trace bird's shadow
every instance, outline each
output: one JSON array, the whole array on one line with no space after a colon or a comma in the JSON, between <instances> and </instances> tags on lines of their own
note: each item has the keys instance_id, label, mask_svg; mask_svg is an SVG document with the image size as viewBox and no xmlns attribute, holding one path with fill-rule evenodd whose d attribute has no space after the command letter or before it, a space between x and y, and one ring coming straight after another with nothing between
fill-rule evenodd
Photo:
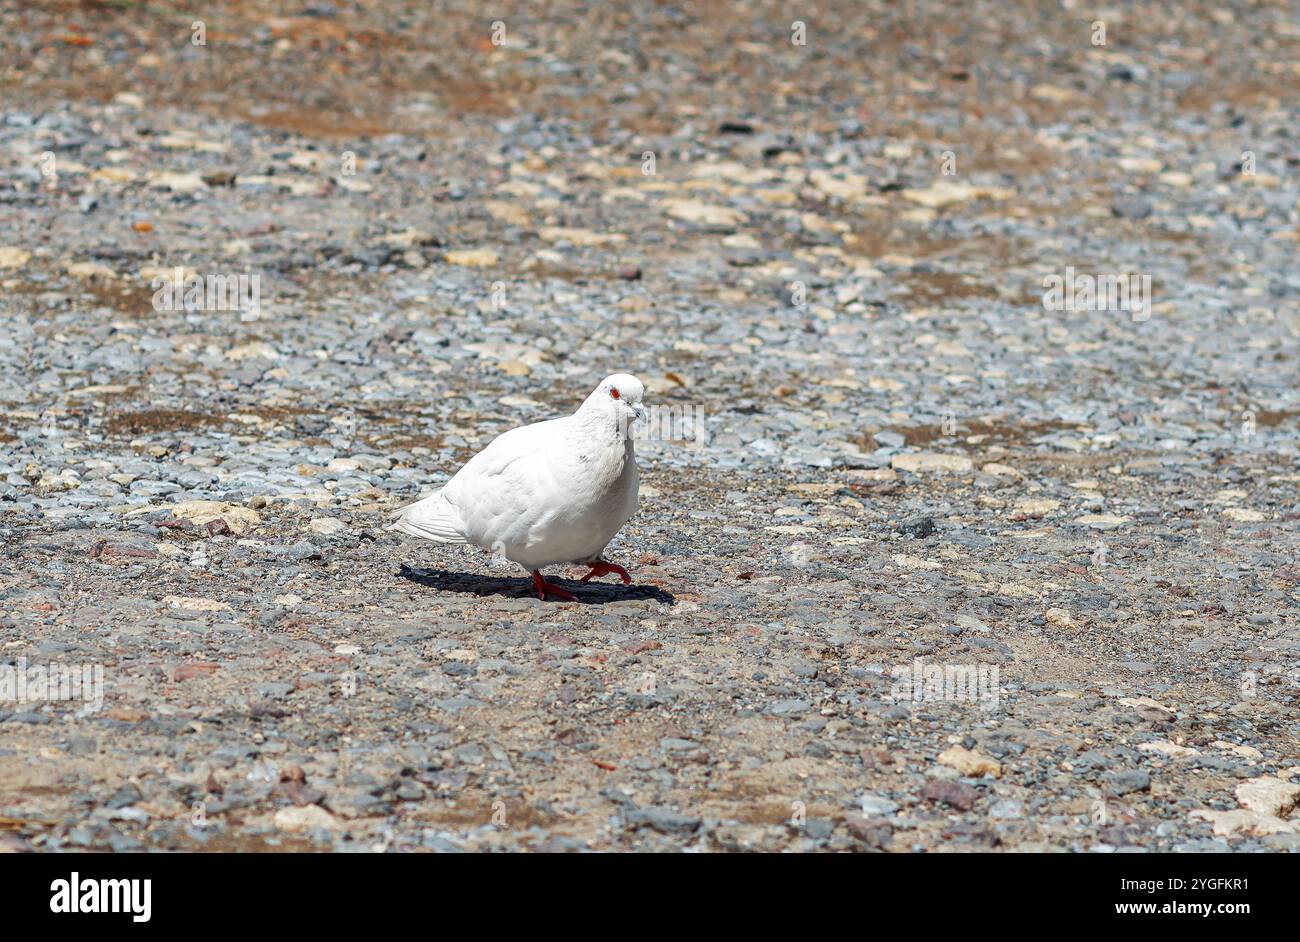
<instances>
[{"instance_id":1,"label":"bird's shadow","mask_svg":"<svg viewBox=\"0 0 1300 942\"><path fill-rule=\"evenodd\" d=\"M490 576L471 573L412 567L402 564L397 575L415 583L438 590L471 594L479 596L495 595L537 599L531 579ZM551 577L546 581L574 594L580 603L597 605L648 599L668 605L675 604L675 597L670 593L655 586L633 584L585 582ZM562 601L551 596L549 601Z\"/></svg>"}]
</instances>

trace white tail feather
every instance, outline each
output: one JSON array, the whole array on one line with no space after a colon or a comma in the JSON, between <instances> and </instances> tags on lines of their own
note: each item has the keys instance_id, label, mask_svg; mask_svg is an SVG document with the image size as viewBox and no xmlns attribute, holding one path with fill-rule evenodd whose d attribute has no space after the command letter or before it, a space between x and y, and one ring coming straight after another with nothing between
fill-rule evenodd
<instances>
[{"instance_id":1,"label":"white tail feather","mask_svg":"<svg viewBox=\"0 0 1300 942\"><path fill-rule=\"evenodd\" d=\"M387 529L400 531L410 535L442 543L465 543L459 513L440 491L400 510Z\"/></svg>"}]
</instances>

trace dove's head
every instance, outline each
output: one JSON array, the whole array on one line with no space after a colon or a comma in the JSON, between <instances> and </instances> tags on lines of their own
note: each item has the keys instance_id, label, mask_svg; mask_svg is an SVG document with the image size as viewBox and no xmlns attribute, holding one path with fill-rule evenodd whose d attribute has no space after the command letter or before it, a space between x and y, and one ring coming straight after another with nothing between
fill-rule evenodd
<instances>
[{"instance_id":1,"label":"dove's head","mask_svg":"<svg viewBox=\"0 0 1300 942\"><path fill-rule=\"evenodd\" d=\"M593 410L616 421L619 429L626 435L630 436L633 423L637 420L647 418L648 412L642 401L644 386L636 377L623 373L607 376L587 398L582 406L582 410Z\"/></svg>"}]
</instances>

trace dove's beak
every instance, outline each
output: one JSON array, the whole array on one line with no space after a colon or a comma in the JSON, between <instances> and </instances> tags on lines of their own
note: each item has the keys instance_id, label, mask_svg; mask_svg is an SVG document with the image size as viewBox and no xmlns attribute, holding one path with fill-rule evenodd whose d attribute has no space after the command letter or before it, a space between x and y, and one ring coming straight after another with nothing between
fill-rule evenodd
<instances>
[{"instance_id":1,"label":"dove's beak","mask_svg":"<svg viewBox=\"0 0 1300 942\"><path fill-rule=\"evenodd\" d=\"M633 406L634 415L636 420L645 421L648 419L648 410L643 404L638 403Z\"/></svg>"}]
</instances>

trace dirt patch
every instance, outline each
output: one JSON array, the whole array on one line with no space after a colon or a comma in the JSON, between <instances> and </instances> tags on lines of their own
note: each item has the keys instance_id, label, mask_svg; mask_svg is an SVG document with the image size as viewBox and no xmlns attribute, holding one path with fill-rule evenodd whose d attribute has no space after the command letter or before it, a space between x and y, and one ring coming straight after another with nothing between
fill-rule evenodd
<instances>
[{"instance_id":1,"label":"dirt patch","mask_svg":"<svg viewBox=\"0 0 1300 942\"><path fill-rule=\"evenodd\" d=\"M134 436L159 432L171 432L200 429L224 424L224 419L212 414L176 409L149 409L135 412L110 414L105 423L105 430L112 435L129 435Z\"/></svg>"}]
</instances>

